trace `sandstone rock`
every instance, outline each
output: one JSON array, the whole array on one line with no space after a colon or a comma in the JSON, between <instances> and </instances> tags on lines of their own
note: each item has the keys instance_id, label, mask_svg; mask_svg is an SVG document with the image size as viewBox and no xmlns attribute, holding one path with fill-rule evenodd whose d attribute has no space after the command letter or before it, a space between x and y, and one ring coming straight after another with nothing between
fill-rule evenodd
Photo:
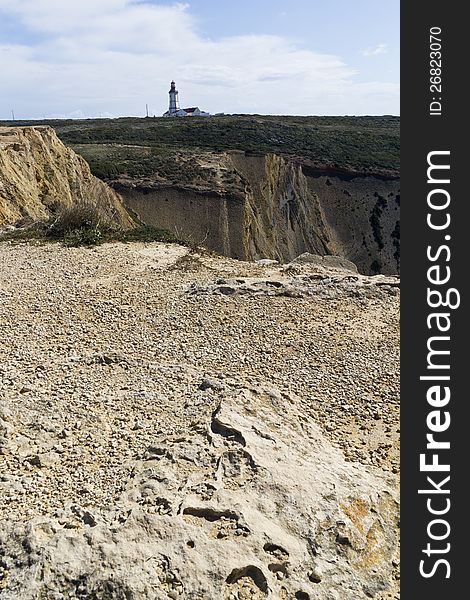
<instances>
[{"instance_id":1,"label":"sandstone rock","mask_svg":"<svg viewBox=\"0 0 470 600\"><path fill-rule=\"evenodd\" d=\"M255 261L256 263L257 264L261 266L270 266L274 265L279 264L279 261L278 260L270 259L260 259Z\"/></svg>"},{"instance_id":2,"label":"sandstone rock","mask_svg":"<svg viewBox=\"0 0 470 600\"><path fill-rule=\"evenodd\" d=\"M92 175L86 161L60 141L52 128L45 126L30 127L0 128L0 227L27 219L34 221L47 219L54 210L61 206L70 206L80 200L95 204L112 223L125 228L130 227L133 223L118 194L103 182Z\"/></svg>"},{"instance_id":3,"label":"sandstone rock","mask_svg":"<svg viewBox=\"0 0 470 600\"><path fill-rule=\"evenodd\" d=\"M304 419L297 409L297 400L263 384L253 387L240 380L218 394L218 405L203 429L184 442L179 435L154 440L159 449L134 464L132 477L112 508L69 506L60 520L36 518L24 525L9 525L0 535L0 547L4 566L2 600L58 597L150 600L154 599L303 598L331 599L331 589L337 590L337 598L361 600L392 587L392 558L397 549L397 502L393 491L378 472L344 461L339 451L332 448L315 425ZM187 460L189 450L205 457L199 464Z\"/></svg>"},{"instance_id":4,"label":"sandstone rock","mask_svg":"<svg viewBox=\"0 0 470 600\"><path fill-rule=\"evenodd\" d=\"M321 172L298 159L270 153L201 152L192 158L198 165L200 175L194 181L181 184L173 182L160 183L158 174L151 176L150 181L138 182L122 177L112 184L122 195L127 205L143 222L178 233L223 255L245 260L254 260L272 257L286 263L305 251L320 255L328 254L342 256L354 262L363 274L385 273L394 274L399 273L399 218L400 182L396 175L385 177L355 173Z\"/></svg>"},{"instance_id":5,"label":"sandstone rock","mask_svg":"<svg viewBox=\"0 0 470 600\"><path fill-rule=\"evenodd\" d=\"M342 297L375 298L383 297L387 294L394 295L398 293L399 281L394 277L374 277L350 275L351 269L347 266L338 267L339 264L349 263L343 259L332 261L335 267L328 266L322 258L307 254L296 263L300 268L291 269L289 265L276 272L271 272L269 277L249 277L242 279L220 279L202 284L193 282L187 287L187 293L191 295L197 295L218 294L229 297L240 296L268 296L298 298L313 296L327 297L331 299Z\"/></svg>"},{"instance_id":6,"label":"sandstone rock","mask_svg":"<svg viewBox=\"0 0 470 600\"><path fill-rule=\"evenodd\" d=\"M398 279L391 277L370 277L308 264L266 267L207 254L198 256L197 270L188 270L182 260L189 250L172 244L105 244L93 250L46 245L0 243L0 326L6 333L0 348L0 598L58 600L65 597L115 600L157 598L256 598L354 600L375 594L375 600L397 599L395 493L398 450L398 316ZM56 453L50 464L31 464L29 458ZM215 290L224 284L237 290L229 297Z\"/></svg>"},{"instance_id":7,"label":"sandstone rock","mask_svg":"<svg viewBox=\"0 0 470 600\"><path fill-rule=\"evenodd\" d=\"M55 464L59 459L59 455L55 452L46 452L32 456L27 459L32 465L40 467L49 467Z\"/></svg>"},{"instance_id":8,"label":"sandstone rock","mask_svg":"<svg viewBox=\"0 0 470 600\"><path fill-rule=\"evenodd\" d=\"M324 256L317 255L306 252L293 259L292 263L308 264L328 268L333 268L350 271L357 273L358 271L357 266L351 261L339 256L324 255Z\"/></svg>"}]
</instances>

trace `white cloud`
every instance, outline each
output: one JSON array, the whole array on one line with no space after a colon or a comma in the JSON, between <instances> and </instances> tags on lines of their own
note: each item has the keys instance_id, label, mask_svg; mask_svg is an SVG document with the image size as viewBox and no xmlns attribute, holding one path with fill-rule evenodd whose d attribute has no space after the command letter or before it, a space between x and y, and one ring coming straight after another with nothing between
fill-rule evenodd
<instances>
[{"instance_id":1,"label":"white cloud","mask_svg":"<svg viewBox=\"0 0 470 600\"><path fill-rule=\"evenodd\" d=\"M280 36L265 35L235 36L214 40L204 38L197 32L196 21L186 3L164 6L127 0L82 0L73 3L60 0L0 0L0 20L3 13L20 21L23 29L34 35L32 44L0 44L0 60L2 64L2 96L0 100L0 118L5 118L13 107L19 117L40 117L44 114L122 115L144 114L145 104L149 102L151 114L160 114L166 109L169 80L176 78L182 105L197 105L212 112L252 112L286 114L373 114L398 112L398 85L374 82L367 84L355 82L357 73L338 56L311 52Z\"/></svg>"},{"instance_id":2,"label":"white cloud","mask_svg":"<svg viewBox=\"0 0 470 600\"><path fill-rule=\"evenodd\" d=\"M363 55L368 57L369 56L374 56L382 54L385 54L387 51L387 44L383 43L381 43L377 45L377 46L364 49L362 52Z\"/></svg>"}]
</instances>

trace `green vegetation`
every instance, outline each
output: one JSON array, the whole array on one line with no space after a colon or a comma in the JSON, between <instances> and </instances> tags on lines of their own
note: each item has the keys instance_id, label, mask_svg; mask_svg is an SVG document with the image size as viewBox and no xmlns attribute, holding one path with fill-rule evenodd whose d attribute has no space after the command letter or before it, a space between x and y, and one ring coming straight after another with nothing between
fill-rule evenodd
<instances>
[{"instance_id":1,"label":"green vegetation","mask_svg":"<svg viewBox=\"0 0 470 600\"><path fill-rule=\"evenodd\" d=\"M156 176L171 183L183 184L205 179L208 174L193 161L191 152L182 152L166 147L155 147L91 143L89 144L72 144L73 149L87 160L94 175L103 179L113 179L120 176L128 176L132 178L152 178Z\"/></svg>"},{"instance_id":2,"label":"green vegetation","mask_svg":"<svg viewBox=\"0 0 470 600\"><path fill-rule=\"evenodd\" d=\"M45 236L53 239L62 240L65 246L72 247L97 245L103 241L104 235L110 228L106 219L101 215L99 210L90 202L81 201L69 206L61 207L55 216L45 227Z\"/></svg>"},{"instance_id":3,"label":"green vegetation","mask_svg":"<svg viewBox=\"0 0 470 600\"><path fill-rule=\"evenodd\" d=\"M39 244L44 243L49 240L45 236L45 228L43 223L33 223L35 224L25 225L16 228L0 231L0 242L7 241L11 243L19 243L27 241L37 241Z\"/></svg>"},{"instance_id":4,"label":"green vegetation","mask_svg":"<svg viewBox=\"0 0 470 600\"><path fill-rule=\"evenodd\" d=\"M50 236L48 229L48 224L43 223L32 226L16 229L0 233L0 242L4 241L8 241L12 243L19 243L27 241L35 241L39 243L55 242L59 241L68 247L88 246L89 247L98 245L107 242L142 242L147 243L154 242L177 243L191 247L195 245L188 242L180 240L169 231L160 229L150 226L140 226L130 230L122 230L118 231L104 228L92 228L82 227L65 233L61 236Z\"/></svg>"},{"instance_id":5,"label":"green vegetation","mask_svg":"<svg viewBox=\"0 0 470 600\"><path fill-rule=\"evenodd\" d=\"M132 229L119 232L120 233L110 237L112 241L132 242L152 242L156 241L168 243L178 243L184 245L191 245L187 241L178 239L176 236L169 231L156 228L152 226L143 225Z\"/></svg>"},{"instance_id":6,"label":"green vegetation","mask_svg":"<svg viewBox=\"0 0 470 600\"><path fill-rule=\"evenodd\" d=\"M182 243L174 235L167 231L144 225L127 230L117 229L111 225L108 219L102 215L100 210L93 204L83 201L68 207L61 207L48 221L38 222L19 228L0 233L0 241L18 242L32 240L44 243L48 241L60 241L67 247L94 246L107 242L115 241L130 242L138 241L145 242L151 242L156 241Z\"/></svg>"},{"instance_id":7,"label":"green vegetation","mask_svg":"<svg viewBox=\"0 0 470 600\"><path fill-rule=\"evenodd\" d=\"M314 163L366 171L399 170L399 118L391 116L371 117L310 117L233 115L224 117L168 119L160 118L136 118L9 122L8 125L51 125L65 144L71 146L86 158L95 174L103 178L112 178L126 174L132 177L144 177L156 174L170 181L193 181L200 173L191 158L193 153L204 151L238 150L255 153L270 152L296 156Z\"/></svg>"}]
</instances>

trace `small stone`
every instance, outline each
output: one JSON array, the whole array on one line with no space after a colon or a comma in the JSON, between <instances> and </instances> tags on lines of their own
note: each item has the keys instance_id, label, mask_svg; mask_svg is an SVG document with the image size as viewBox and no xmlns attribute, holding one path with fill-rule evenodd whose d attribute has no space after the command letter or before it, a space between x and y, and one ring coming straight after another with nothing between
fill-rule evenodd
<instances>
[{"instance_id":1,"label":"small stone","mask_svg":"<svg viewBox=\"0 0 470 600\"><path fill-rule=\"evenodd\" d=\"M59 455L54 452L46 452L48 453L39 454L31 457L27 459L29 463L40 468L49 467L55 464L59 459Z\"/></svg>"},{"instance_id":2,"label":"small stone","mask_svg":"<svg viewBox=\"0 0 470 600\"><path fill-rule=\"evenodd\" d=\"M270 259L260 259L255 261L256 263L257 264L261 266L270 266L279 264L279 262L278 260Z\"/></svg>"}]
</instances>

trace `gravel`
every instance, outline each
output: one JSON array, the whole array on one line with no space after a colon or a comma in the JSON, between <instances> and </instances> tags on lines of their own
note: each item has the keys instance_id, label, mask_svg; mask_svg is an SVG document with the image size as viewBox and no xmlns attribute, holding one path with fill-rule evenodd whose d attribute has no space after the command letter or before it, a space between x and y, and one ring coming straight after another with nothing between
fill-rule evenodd
<instances>
[{"instance_id":1,"label":"gravel","mask_svg":"<svg viewBox=\"0 0 470 600\"><path fill-rule=\"evenodd\" d=\"M57 244L5 243L0 244L0 421L0 520L26 520L37 515L59 515L66 503L108 505L118 497L133 461L145 454L156 434L186 435L214 409L210 389L233 377L243 376L249 383L267 382L299 396L303 415L319 425L333 443L342 449L347 459L383 469L394 479L398 471L399 411L399 313L398 279L351 277L351 273L304 264L287 269L281 265L246 263L165 244L108 244L92 249L63 247ZM279 286L274 281L301 291L297 294L273 293ZM219 293L218 287L237 288L237 280L244 293ZM327 280L328 293L315 293L315 284L324 288ZM301 279L307 280L308 294L302 291Z\"/></svg>"}]
</instances>

